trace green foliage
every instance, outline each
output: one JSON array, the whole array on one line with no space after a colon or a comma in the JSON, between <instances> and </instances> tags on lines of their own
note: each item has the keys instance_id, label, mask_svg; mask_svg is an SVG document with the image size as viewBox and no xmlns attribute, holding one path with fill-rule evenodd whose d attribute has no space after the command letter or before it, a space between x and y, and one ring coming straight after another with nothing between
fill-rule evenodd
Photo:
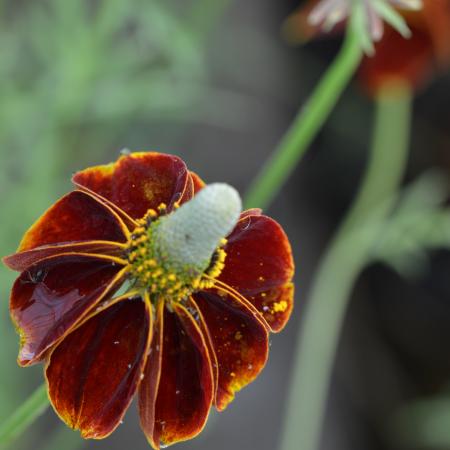
<instances>
[{"instance_id":1,"label":"green foliage","mask_svg":"<svg viewBox=\"0 0 450 450\"><path fill-rule=\"evenodd\" d=\"M381 260L392 267L401 274L407 277L420 276L428 261L429 250L450 247L450 209L443 206L448 194L448 184L444 177L436 173L428 173L421 177L405 190L399 201L394 213L382 227L382 231L375 247L374 257Z\"/></svg>"},{"instance_id":2,"label":"green foliage","mask_svg":"<svg viewBox=\"0 0 450 450\"><path fill-rule=\"evenodd\" d=\"M417 400L408 403L395 413L390 425L391 435L395 441L396 441L406 448L421 448L448 449L450 445L450 398L449 391L441 395L430 398Z\"/></svg>"}]
</instances>

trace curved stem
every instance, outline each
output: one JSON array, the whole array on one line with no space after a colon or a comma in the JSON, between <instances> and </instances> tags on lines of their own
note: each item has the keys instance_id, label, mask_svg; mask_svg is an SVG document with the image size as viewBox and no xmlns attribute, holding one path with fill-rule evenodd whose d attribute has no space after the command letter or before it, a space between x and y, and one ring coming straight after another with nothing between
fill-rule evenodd
<instances>
[{"instance_id":1,"label":"curved stem","mask_svg":"<svg viewBox=\"0 0 450 450\"><path fill-rule=\"evenodd\" d=\"M370 251L389 211L402 178L408 154L411 106L411 96L409 88L404 86L397 86L395 90L387 89L378 94L375 125L370 160L359 192L349 212L323 258L313 284L308 304L303 319L303 326L297 342L293 374L281 450L314 450L318 448L321 426L324 415L329 383L343 320L352 289L359 273L370 259Z\"/></svg>"},{"instance_id":2,"label":"curved stem","mask_svg":"<svg viewBox=\"0 0 450 450\"><path fill-rule=\"evenodd\" d=\"M252 183L247 193L245 203L247 208L254 207L264 208L268 206L279 191L283 184L295 167L321 128L353 75L362 57L361 46L357 34L353 31L353 27L349 27L343 46L330 67L313 92L306 105L301 108L289 129L284 136L272 155L268 159L261 170Z\"/></svg>"},{"instance_id":3,"label":"curved stem","mask_svg":"<svg viewBox=\"0 0 450 450\"><path fill-rule=\"evenodd\" d=\"M49 405L46 383L44 383L36 389L22 405L0 426L0 443L2 446L7 444L17 437L42 414L43 414Z\"/></svg>"}]
</instances>

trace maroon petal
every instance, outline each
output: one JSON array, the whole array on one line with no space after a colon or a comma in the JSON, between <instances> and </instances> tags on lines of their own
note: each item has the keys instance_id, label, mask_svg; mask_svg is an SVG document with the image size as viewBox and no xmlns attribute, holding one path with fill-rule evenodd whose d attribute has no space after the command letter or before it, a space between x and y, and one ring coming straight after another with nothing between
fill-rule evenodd
<instances>
[{"instance_id":1,"label":"maroon petal","mask_svg":"<svg viewBox=\"0 0 450 450\"><path fill-rule=\"evenodd\" d=\"M242 220L247 217L254 216L261 216L262 214L262 209L258 208L252 208L242 212L240 216L240 220Z\"/></svg>"},{"instance_id":2,"label":"maroon petal","mask_svg":"<svg viewBox=\"0 0 450 450\"><path fill-rule=\"evenodd\" d=\"M225 247L226 254L225 266L218 279L235 290L253 304L270 326L273 331L280 331L288 320L293 307L293 286L291 282L294 266L290 244L284 232L278 223L256 211L258 215L252 214L251 210L243 213L240 220L233 231L228 237L228 241Z\"/></svg>"},{"instance_id":3,"label":"maroon petal","mask_svg":"<svg viewBox=\"0 0 450 450\"><path fill-rule=\"evenodd\" d=\"M80 430L83 437L100 439L106 437L118 426L130 403L140 381L151 337L151 307L140 299L127 299L119 302L92 317L65 338L52 353L46 371L50 399L55 410L64 422L72 428Z\"/></svg>"},{"instance_id":4,"label":"maroon petal","mask_svg":"<svg viewBox=\"0 0 450 450\"><path fill-rule=\"evenodd\" d=\"M255 379L264 367L268 354L268 332L266 327L248 307L236 297L223 292L219 293L212 290L196 293L193 297L201 312L209 330L218 364L218 386L215 403L218 410L223 410L233 399L235 393Z\"/></svg>"},{"instance_id":5,"label":"maroon petal","mask_svg":"<svg viewBox=\"0 0 450 450\"><path fill-rule=\"evenodd\" d=\"M161 354L160 377L147 378L147 371L152 372L151 367L145 371L140 394L140 405L142 426L151 444L156 448L192 438L201 432L206 422L214 395L213 376L208 349L199 327L186 309L179 304L173 303L171 312L167 307L164 312L162 345L159 349ZM155 385L158 380L156 400L154 395L156 391L155 386L149 389L148 384ZM154 394L147 397L149 392ZM150 415L147 410L153 411ZM149 358L148 365L152 363Z\"/></svg>"},{"instance_id":6,"label":"maroon petal","mask_svg":"<svg viewBox=\"0 0 450 450\"><path fill-rule=\"evenodd\" d=\"M200 177L199 175L198 175L194 172L191 171L189 172L193 182L194 192L194 194L197 194L200 190L204 188L206 184L205 183Z\"/></svg>"},{"instance_id":7,"label":"maroon petal","mask_svg":"<svg viewBox=\"0 0 450 450\"><path fill-rule=\"evenodd\" d=\"M125 269L114 259L94 255L76 254L65 254L43 260L35 264L21 274L17 279L11 292L10 307L11 315L21 337L21 347L18 358L19 364L24 366L34 363L40 359L46 350L71 330L98 302L112 295L122 282Z\"/></svg>"},{"instance_id":8,"label":"maroon petal","mask_svg":"<svg viewBox=\"0 0 450 450\"><path fill-rule=\"evenodd\" d=\"M124 250L124 245L117 242L101 241L85 241L81 242L75 242L64 244L45 245L32 250L28 250L4 257L3 261L8 268L22 272L32 265L44 259L64 253L85 253L120 257Z\"/></svg>"},{"instance_id":9,"label":"maroon petal","mask_svg":"<svg viewBox=\"0 0 450 450\"><path fill-rule=\"evenodd\" d=\"M98 201L95 197L80 191L74 191L63 197L44 213L31 227L26 233L20 244L18 251L22 252L45 245L67 243L77 241L99 240L103 241L126 242L127 230L123 223L111 209Z\"/></svg>"},{"instance_id":10,"label":"maroon petal","mask_svg":"<svg viewBox=\"0 0 450 450\"><path fill-rule=\"evenodd\" d=\"M161 375L162 361L163 336L164 318L164 302L160 301L156 308L156 313L153 336L149 352L143 374L143 378L139 387L138 404L141 426L149 442L153 448L159 448L159 441L153 440L156 432L156 402Z\"/></svg>"},{"instance_id":11,"label":"maroon petal","mask_svg":"<svg viewBox=\"0 0 450 450\"><path fill-rule=\"evenodd\" d=\"M161 203L165 203L170 210L175 202L186 201L192 197L193 185L191 178L184 162L176 156L153 152L140 152L122 156L117 162L107 165L92 167L76 173L73 178L73 182L81 188L87 190L111 203L134 219L142 218L149 208L157 208Z\"/></svg>"},{"instance_id":12,"label":"maroon petal","mask_svg":"<svg viewBox=\"0 0 450 450\"><path fill-rule=\"evenodd\" d=\"M217 393L219 373L218 367L218 363L216 355L212 338L210 335L209 330L202 313L200 309L193 298L191 296L187 303L187 308L190 314L196 321L200 329L208 349L209 355L211 361L211 365L213 373L214 389L214 399Z\"/></svg>"}]
</instances>

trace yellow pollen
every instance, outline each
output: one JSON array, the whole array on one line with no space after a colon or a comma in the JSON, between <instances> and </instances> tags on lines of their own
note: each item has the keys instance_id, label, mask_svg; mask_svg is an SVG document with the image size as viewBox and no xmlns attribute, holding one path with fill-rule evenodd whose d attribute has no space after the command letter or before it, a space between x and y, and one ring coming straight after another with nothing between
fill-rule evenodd
<instances>
[{"instance_id":1,"label":"yellow pollen","mask_svg":"<svg viewBox=\"0 0 450 450\"><path fill-rule=\"evenodd\" d=\"M218 247L212 256L208 268L202 273L196 273L192 268L178 269L168 265L167 260L158 253L152 240L152 229L162 215L167 214L167 204L161 203L156 210L150 208L142 219L137 220L138 225L131 234L125 254L128 261L130 277L136 285L146 289L152 298L164 298L171 301L181 301L196 291L210 288L214 286L214 279L218 277L225 266L226 252L222 247L228 242L225 238L221 240ZM176 201L174 208L181 206ZM238 334L235 339L240 339Z\"/></svg>"},{"instance_id":2,"label":"yellow pollen","mask_svg":"<svg viewBox=\"0 0 450 450\"><path fill-rule=\"evenodd\" d=\"M282 301L274 303L273 306L273 311L276 312L285 312L288 307L288 305L287 301L283 300Z\"/></svg>"}]
</instances>

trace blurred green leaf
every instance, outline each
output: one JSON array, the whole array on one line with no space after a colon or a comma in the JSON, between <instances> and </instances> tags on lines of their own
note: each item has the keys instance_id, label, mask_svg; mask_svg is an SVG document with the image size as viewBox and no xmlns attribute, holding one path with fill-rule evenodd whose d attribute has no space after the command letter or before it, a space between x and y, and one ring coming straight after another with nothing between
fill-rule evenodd
<instances>
[{"instance_id":1,"label":"blurred green leaf","mask_svg":"<svg viewBox=\"0 0 450 450\"><path fill-rule=\"evenodd\" d=\"M428 262L428 254L430 250L442 247L446 248L450 247L450 208L443 206L449 192L448 184L444 176L433 172L424 175L405 190L399 201L394 213L384 226L374 251L374 257L386 263L406 277L412 277L420 275Z\"/></svg>"},{"instance_id":2,"label":"blurred green leaf","mask_svg":"<svg viewBox=\"0 0 450 450\"><path fill-rule=\"evenodd\" d=\"M397 442L407 448L422 448L445 449L450 448L450 396L447 392L442 395L427 399L422 399L411 402L403 407L395 413L389 426L391 437Z\"/></svg>"}]
</instances>

